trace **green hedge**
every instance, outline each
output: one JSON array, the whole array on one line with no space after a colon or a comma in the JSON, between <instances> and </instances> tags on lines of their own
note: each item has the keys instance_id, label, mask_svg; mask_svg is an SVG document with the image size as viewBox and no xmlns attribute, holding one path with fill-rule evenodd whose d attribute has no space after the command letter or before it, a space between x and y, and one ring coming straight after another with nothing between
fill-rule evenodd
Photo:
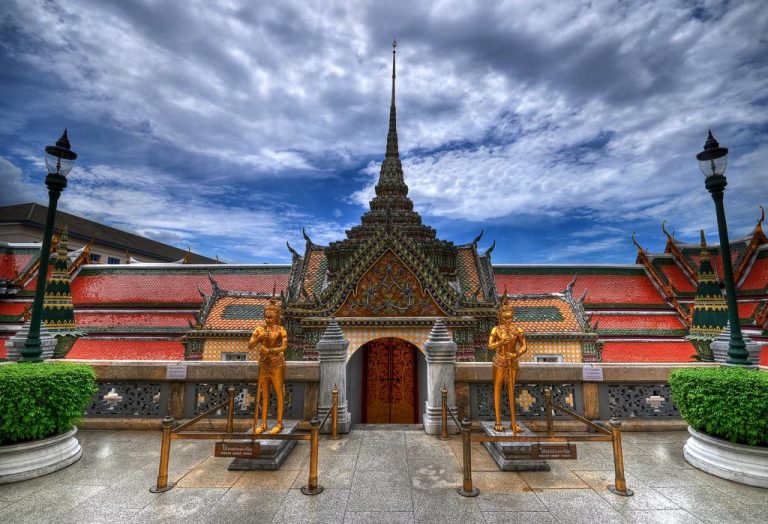
<instances>
[{"instance_id":1,"label":"green hedge","mask_svg":"<svg viewBox=\"0 0 768 524\"><path fill-rule=\"evenodd\" d=\"M673 400L679 409L682 417L696 430L736 443L757 446L768 446L768 373L729 367L716 368L684 368L673 371L669 379Z\"/></svg>"},{"instance_id":2,"label":"green hedge","mask_svg":"<svg viewBox=\"0 0 768 524\"><path fill-rule=\"evenodd\" d=\"M52 363L18 363L0 366L0 445L38 439L67 431L83 414L85 408L96 392L95 374L91 366L80 364Z\"/></svg>"}]
</instances>

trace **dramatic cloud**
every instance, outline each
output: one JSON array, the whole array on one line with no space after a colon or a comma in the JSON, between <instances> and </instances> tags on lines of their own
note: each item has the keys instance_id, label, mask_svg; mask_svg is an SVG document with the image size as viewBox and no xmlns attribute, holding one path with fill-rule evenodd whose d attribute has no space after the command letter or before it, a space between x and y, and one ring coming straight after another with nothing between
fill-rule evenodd
<instances>
[{"instance_id":1,"label":"dramatic cloud","mask_svg":"<svg viewBox=\"0 0 768 524\"><path fill-rule=\"evenodd\" d=\"M81 0L62 2L6 1L0 9L0 59L4 81L0 87L0 146L3 202L42 201L40 166L32 158L68 124L81 159L61 205L78 214L232 261L287 261L286 238L300 250L302 225L317 243L338 239L358 218L372 196L384 145L388 111L392 34L398 35L398 128L407 184L417 209L450 240L467 241L480 227L500 242L494 257L500 262L630 262L635 258L629 236L635 230L642 242L661 248L658 225L664 218L688 241L703 227L714 237L714 211L694 159L711 127L732 153L726 204L733 236L753 227L758 204L768 204L765 166L768 162L768 4L759 0L740 2L562 2L537 5L523 2L287 2L257 6L247 2L104 2Z\"/></svg>"}]
</instances>

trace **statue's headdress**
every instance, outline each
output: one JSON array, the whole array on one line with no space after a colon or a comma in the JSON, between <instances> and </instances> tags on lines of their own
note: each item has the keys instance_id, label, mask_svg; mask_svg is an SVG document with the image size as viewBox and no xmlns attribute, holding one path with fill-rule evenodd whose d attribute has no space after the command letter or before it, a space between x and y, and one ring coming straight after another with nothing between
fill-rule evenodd
<instances>
[{"instance_id":1,"label":"statue's headdress","mask_svg":"<svg viewBox=\"0 0 768 524\"><path fill-rule=\"evenodd\" d=\"M512 300L507 296L506 289L501 299L499 308L498 313L499 323L501 324L503 320L502 313L504 311L510 310L514 316L514 310Z\"/></svg>"}]
</instances>

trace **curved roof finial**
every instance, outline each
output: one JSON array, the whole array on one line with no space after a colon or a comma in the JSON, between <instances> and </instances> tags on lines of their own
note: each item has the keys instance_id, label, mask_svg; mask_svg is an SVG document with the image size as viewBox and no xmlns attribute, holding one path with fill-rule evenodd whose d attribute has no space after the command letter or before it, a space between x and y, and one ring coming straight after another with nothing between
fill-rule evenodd
<instances>
[{"instance_id":1,"label":"curved roof finial","mask_svg":"<svg viewBox=\"0 0 768 524\"><path fill-rule=\"evenodd\" d=\"M472 242L473 246L476 248L478 243L481 239L484 233L484 232L482 229L481 231L477 237L476 236Z\"/></svg>"},{"instance_id":2,"label":"curved roof finial","mask_svg":"<svg viewBox=\"0 0 768 524\"><path fill-rule=\"evenodd\" d=\"M637 242L635 232L633 232L631 237L632 239L633 244L637 247L638 251L639 252L643 252L644 250L641 245Z\"/></svg>"},{"instance_id":3,"label":"curved roof finial","mask_svg":"<svg viewBox=\"0 0 768 524\"><path fill-rule=\"evenodd\" d=\"M492 253L496 245L496 241L494 239L491 245L486 251L484 255L485 256L487 257L488 256Z\"/></svg>"},{"instance_id":4,"label":"curved roof finial","mask_svg":"<svg viewBox=\"0 0 768 524\"><path fill-rule=\"evenodd\" d=\"M674 237L667 231L665 225L666 221L665 219L662 223L662 229L663 233L667 236L669 240L674 240Z\"/></svg>"},{"instance_id":5,"label":"curved roof finial","mask_svg":"<svg viewBox=\"0 0 768 524\"><path fill-rule=\"evenodd\" d=\"M758 219L757 227L761 227L765 219L765 210L762 205L758 205L761 211L761 216L759 220Z\"/></svg>"}]
</instances>

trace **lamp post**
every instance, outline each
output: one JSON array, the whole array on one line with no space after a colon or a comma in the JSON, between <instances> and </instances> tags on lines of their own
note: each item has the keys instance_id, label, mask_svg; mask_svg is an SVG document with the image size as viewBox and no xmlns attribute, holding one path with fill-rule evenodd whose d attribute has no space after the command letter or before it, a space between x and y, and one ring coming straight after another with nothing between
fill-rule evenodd
<instances>
[{"instance_id":1,"label":"lamp post","mask_svg":"<svg viewBox=\"0 0 768 524\"><path fill-rule=\"evenodd\" d=\"M744 366L750 366L753 364L748 360L749 354L742 336L738 311L727 227L723 202L724 190L727 184L724 174L727 164L728 148L721 147L710 130L703 150L696 155L701 170L705 177L705 186L712 196L715 203L725 284L730 327L730 340L726 364Z\"/></svg>"},{"instance_id":2,"label":"lamp post","mask_svg":"<svg viewBox=\"0 0 768 524\"><path fill-rule=\"evenodd\" d=\"M71 151L66 129L54 146L46 146L45 151L45 161L48 172L45 181L49 195L49 202L39 261L38 274L29 332L24 347L21 351L21 362L42 362L41 353L40 329L44 297L55 216L58 200L62 191L66 188L67 182L66 176L74 165L77 156L76 152Z\"/></svg>"}]
</instances>

